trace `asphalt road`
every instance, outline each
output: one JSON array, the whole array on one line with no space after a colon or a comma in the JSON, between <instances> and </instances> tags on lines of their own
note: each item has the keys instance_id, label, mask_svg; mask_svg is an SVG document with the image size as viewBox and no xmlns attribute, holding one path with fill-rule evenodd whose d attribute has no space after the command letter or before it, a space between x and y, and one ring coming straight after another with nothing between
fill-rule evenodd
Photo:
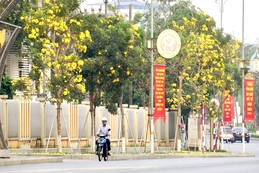
<instances>
[{"instance_id":1,"label":"asphalt road","mask_svg":"<svg viewBox=\"0 0 259 173\"><path fill-rule=\"evenodd\" d=\"M245 141L245 152L248 153L252 153L256 155L254 156L259 158L259 139L252 139L251 138L250 143L246 143ZM242 143L239 141L237 141L234 143L228 142L230 143L223 142L223 149L228 151L238 153L242 153ZM207 146L210 146L209 141L207 141ZM209 140L209 137L208 138Z\"/></svg>"},{"instance_id":2,"label":"asphalt road","mask_svg":"<svg viewBox=\"0 0 259 173\"><path fill-rule=\"evenodd\" d=\"M246 172L253 173L259 173L259 140L251 140L250 144L246 144L246 152L253 153L257 156L253 157L225 158L185 158L171 159L149 160L136 160L101 162L97 161L75 160L66 160L62 163L59 163L28 165L8 166L0 167L0 172L7 173L43 173L54 172L71 173L75 172L79 173L92 172L119 173L123 172L146 173L162 172L165 173L220 173L242 173ZM242 152L242 144L239 142L228 145L224 143L224 148L231 151L236 152Z\"/></svg>"}]
</instances>

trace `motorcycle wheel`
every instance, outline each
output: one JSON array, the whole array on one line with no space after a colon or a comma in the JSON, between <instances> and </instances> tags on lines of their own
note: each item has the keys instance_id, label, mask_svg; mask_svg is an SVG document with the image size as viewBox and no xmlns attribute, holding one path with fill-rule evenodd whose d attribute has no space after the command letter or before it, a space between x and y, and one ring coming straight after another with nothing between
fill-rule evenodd
<instances>
[{"instance_id":1,"label":"motorcycle wheel","mask_svg":"<svg viewBox=\"0 0 259 173\"><path fill-rule=\"evenodd\" d=\"M104 161L107 161L108 159L108 155L104 157Z\"/></svg>"},{"instance_id":2,"label":"motorcycle wheel","mask_svg":"<svg viewBox=\"0 0 259 173\"><path fill-rule=\"evenodd\" d=\"M105 161L109 160L108 159L108 148L106 147L102 149L105 149L105 151L103 151L104 162Z\"/></svg>"},{"instance_id":3,"label":"motorcycle wheel","mask_svg":"<svg viewBox=\"0 0 259 173\"><path fill-rule=\"evenodd\" d=\"M101 153L102 149L102 147L99 147L98 150L98 160L101 161L102 157Z\"/></svg>"}]
</instances>

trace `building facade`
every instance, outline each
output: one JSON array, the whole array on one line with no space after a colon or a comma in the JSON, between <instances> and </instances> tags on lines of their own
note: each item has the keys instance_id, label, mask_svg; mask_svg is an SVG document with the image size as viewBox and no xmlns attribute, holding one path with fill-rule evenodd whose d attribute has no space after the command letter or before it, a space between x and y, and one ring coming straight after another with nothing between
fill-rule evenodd
<instances>
[{"instance_id":1,"label":"building facade","mask_svg":"<svg viewBox=\"0 0 259 173\"><path fill-rule=\"evenodd\" d=\"M27 77L29 73L30 69L29 58L23 58L19 56L19 54L20 48L19 50L15 44L14 44L11 49L8 55L6 62L5 72L7 76L14 80L18 78L19 77Z\"/></svg>"},{"instance_id":2,"label":"building facade","mask_svg":"<svg viewBox=\"0 0 259 173\"><path fill-rule=\"evenodd\" d=\"M132 8L132 16L133 18L136 13L143 13L149 11L149 9L145 2L137 0L108 0L108 4L115 6L115 8L117 12L118 13L125 17L129 16L130 5ZM103 1L99 1L94 3L86 3L82 5L82 9L86 10L87 12L98 13L100 10L104 15L105 7L104 0Z\"/></svg>"}]
</instances>

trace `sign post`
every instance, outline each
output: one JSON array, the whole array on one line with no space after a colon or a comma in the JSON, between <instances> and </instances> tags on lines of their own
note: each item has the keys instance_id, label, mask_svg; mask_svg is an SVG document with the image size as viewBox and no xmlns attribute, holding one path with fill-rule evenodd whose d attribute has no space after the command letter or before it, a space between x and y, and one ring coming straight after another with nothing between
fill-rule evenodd
<instances>
[{"instance_id":1,"label":"sign post","mask_svg":"<svg viewBox=\"0 0 259 173\"><path fill-rule=\"evenodd\" d=\"M174 57L179 53L181 46L181 40L179 36L175 31L170 29L166 29L159 34L157 41L157 49L160 55L165 58L169 59ZM181 120L181 116L178 116L181 114L178 114L177 118L176 129L175 137L174 142L174 148L175 150L176 140L176 135L179 127L179 123ZM153 115L156 117L159 115ZM151 123L153 123L152 121ZM153 127L153 124L152 125Z\"/></svg>"}]
</instances>

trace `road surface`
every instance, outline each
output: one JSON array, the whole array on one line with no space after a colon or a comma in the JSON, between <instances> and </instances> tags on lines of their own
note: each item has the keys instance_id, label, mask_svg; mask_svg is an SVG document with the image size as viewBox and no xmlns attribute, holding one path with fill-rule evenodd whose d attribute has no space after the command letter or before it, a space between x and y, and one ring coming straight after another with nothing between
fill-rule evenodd
<instances>
[{"instance_id":1,"label":"road surface","mask_svg":"<svg viewBox=\"0 0 259 173\"><path fill-rule=\"evenodd\" d=\"M253 153L257 156L253 157L222 158L180 158L170 159L148 160L136 160L101 162L97 161L75 160L66 160L62 163L39 164L10 166L6 166L0 167L0 172L7 173L48 173L52 172L63 173L80 173L91 172L95 173L99 172L112 173L131 172L136 173L155 173L159 172L168 173L231 173L242 173L246 172L253 173L259 173L259 140L251 140L250 144L246 144L246 151L249 153ZM242 152L242 144L239 142L231 144L225 144L224 148L231 151L236 152Z\"/></svg>"}]
</instances>

